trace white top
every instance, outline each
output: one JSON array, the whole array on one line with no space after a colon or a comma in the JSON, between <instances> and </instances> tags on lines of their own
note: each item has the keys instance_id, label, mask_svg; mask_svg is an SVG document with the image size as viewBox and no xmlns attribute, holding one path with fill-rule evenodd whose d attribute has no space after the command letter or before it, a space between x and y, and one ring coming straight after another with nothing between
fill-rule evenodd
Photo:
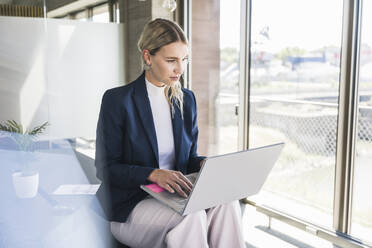
<instances>
[{"instance_id":1,"label":"white top","mask_svg":"<svg viewBox=\"0 0 372 248\"><path fill-rule=\"evenodd\" d=\"M146 79L146 86L147 90L153 117L157 140L159 156L159 168L173 170L175 167L175 152L174 143L172 122L171 117L171 110L168 102L164 92L166 86L158 87L151 83Z\"/></svg>"}]
</instances>

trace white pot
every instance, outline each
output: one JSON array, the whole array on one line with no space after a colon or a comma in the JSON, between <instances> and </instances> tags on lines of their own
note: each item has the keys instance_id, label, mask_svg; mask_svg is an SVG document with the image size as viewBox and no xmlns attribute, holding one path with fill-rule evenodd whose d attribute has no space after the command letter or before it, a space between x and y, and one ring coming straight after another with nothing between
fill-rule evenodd
<instances>
[{"instance_id":1,"label":"white pot","mask_svg":"<svg viewBox=\"0 0 372 248\"><path fill-rule=\"evenodd\" d=\"M14 187L16 195L19 198L31 198L35 197L38 191L39 177L39 173L35 171L30 171L32 172L16 172L12 174L13 182Z\"/></svg>"}]
</instances>

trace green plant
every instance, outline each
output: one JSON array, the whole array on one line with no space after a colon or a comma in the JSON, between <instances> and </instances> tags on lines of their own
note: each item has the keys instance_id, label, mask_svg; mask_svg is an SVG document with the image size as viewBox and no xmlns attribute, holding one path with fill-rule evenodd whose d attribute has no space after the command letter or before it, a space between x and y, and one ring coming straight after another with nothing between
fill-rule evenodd
<instances>
[{"instance_id":1,"label":"green plant","mask_svg":"<svg viewBox=\"0 0 372 248\"><path fill-rule=\"evenodd\" d=\"M46 122L39 126L34 127L33 129L29 130L28 129L24 130L22 124L20 124L13 120L8 120L0 124L0 134L5 135L10 135L10 136L18 146L19 150L24 151L33 151L33 147L34 139L40 134L44 132L46 128L49 124L50 123Z\"/></svg>"}]
</instances>

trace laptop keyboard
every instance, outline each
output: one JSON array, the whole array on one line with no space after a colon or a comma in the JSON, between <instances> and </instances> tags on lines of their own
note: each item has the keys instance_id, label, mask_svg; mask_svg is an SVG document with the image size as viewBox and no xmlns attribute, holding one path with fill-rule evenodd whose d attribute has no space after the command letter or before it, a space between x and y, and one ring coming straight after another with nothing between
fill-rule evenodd
<instances>
[{"instance_id":1,"label":"laptop keyboard","mask_svg":"<svg viewBox=\"0 0 372 248\"><path fill-rule=\"evenodd\" d=\"M193 185L194 185L198 175L198 173L194 173L190 174L186 175L186 176L190 181ZM188 198L184 198L179 196L177 196L175 200L176 200L177 203L184 205L186 204Z\"/></svg>"},{"instance_id":2,"label":"laptop keyboard","mask_svg":"<svg viewBox=\"0 0 372 248\"><path fill-rule=\"evenodd\" d=\"M184 206L186 204L187 200L187 198L177 197L174 198L175 203L179 205L180 206Z\"/></svg>"},{"instance_id":3,"label":"laptop keyboard","mask_svg":"<svg viewBox=\"0 0 372 248\"><path fill-rule=\"evenodd\" d=\"M185 177L189 179L192 184L194 184L198 175L198 173L191 173L193 174L189 174L185 176Z\"/></svg>"},{"instance_id":4,"label":"laptop keyboard","mask_svg":"<svg viewBox=\"0 0 372 248\"><path fill-rule=\"evenodd\" d=\"M183 207L186 203L188 199L189 198L184 198L176 194L175 194L173 198L172 198L176 204L180 207ZM185 175L193 184L195 183L198 173L193 173L191 174Z\"/></svg>"}]
</instances>

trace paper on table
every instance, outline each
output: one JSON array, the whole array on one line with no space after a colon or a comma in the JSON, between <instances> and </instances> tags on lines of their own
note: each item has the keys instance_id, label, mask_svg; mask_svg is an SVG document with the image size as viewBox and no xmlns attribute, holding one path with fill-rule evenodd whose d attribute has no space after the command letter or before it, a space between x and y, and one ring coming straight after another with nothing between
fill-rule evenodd
<instances>
[{"instance_id":1,"label":"paper on table","mask_svg":"<svg viewBox=\"0 0 372 248\"><path fill-rule=\"evenodd\" d=\"M92 195L96 194L97 191L100 185L101 184L64 184L66 185L61 185L52 193L55 195Z\"/></svg>"}]
</instances>

